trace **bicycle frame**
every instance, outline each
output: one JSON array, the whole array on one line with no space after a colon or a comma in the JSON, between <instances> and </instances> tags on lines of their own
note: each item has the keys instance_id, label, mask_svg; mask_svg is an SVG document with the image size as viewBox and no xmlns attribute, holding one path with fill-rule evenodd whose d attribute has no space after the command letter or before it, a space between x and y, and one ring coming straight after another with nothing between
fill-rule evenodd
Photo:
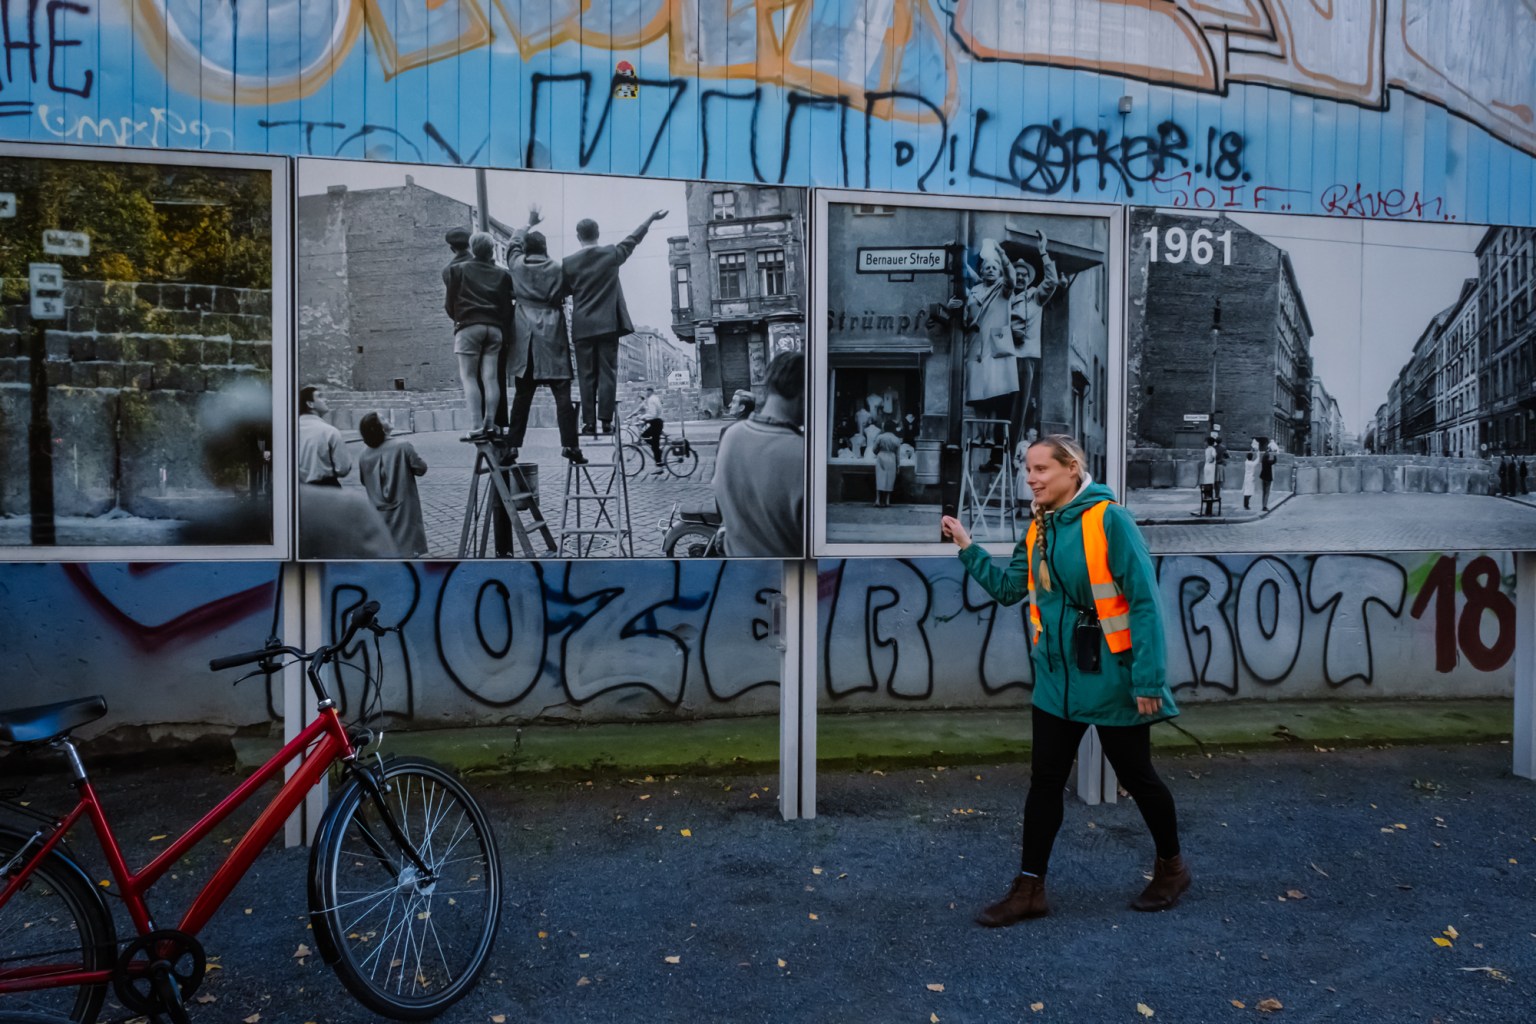
<instances>
[{"instance_id":1,"label":"bicycle frame","mask_svg":"<svg viewBox=\"0 0 1536 1024\"><path fill-rule=\"evenodd\" d=\"M257 771L138 872L130 871L93 787L76 765L79 800L71 812L50 827L46 839L0 894L0 905L4 905L82 817L91 823L137 933L144 935L157 929L146 903L147 893L174 864L291 762L300 761L297 770L281 787L186 910L176 930L195 936L200 932L311 789L334 763L355 757L353 745L335 707L328 706L295 737ZM66 965L48 965L0 972L0 994L111 982L113 970L59 970Z\"/></svg>"}]
</instances>

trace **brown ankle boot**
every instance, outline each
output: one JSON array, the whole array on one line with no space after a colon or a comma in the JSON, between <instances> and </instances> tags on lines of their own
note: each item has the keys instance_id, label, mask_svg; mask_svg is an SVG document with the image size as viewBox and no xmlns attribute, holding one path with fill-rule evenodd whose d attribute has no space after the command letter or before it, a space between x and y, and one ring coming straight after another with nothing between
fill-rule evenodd
<instances>
[{"instance_id":1,"label":"brown ankle boot","mask_svg":"<svg viewBox=\"0 0 1536 1024\"><path fill-rule=\"evenodd\" d=\"M985 908L974 918L979 925L992 928L1008 926L1027 919L1045 916L1050 912L1045 893L1044 878L1020 874L1014 879L1007 895L1000 901Z\"/></svg>"},{"instance_id":2,"label":"brown ankle boot","mask_svg":"<svg viewBox=\"0 0 1536 1024\"><path fill-rule=\"evenodd\" d=\"M1168 859L1158 858L1155 863L1152 881L1146 887L1130 904L1134 910L1147 912L1166 910L1175 905L1181 896L1191 885L1192 875L1180 854Z\"/></svg>"}]
</instances>

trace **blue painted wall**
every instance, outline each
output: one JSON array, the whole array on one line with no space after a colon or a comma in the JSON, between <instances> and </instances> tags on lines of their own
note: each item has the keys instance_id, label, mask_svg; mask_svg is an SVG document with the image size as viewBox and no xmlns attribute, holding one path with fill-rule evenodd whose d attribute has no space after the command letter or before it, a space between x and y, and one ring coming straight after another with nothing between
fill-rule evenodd
<instances>
[{"instance_id":1,"label":"blue painted wall","mask_svg":"<svg viewBox=\"0 0 1536 1024\"><path fill-rule=\"evenodd\" d=\"M270 0L209 4L183 0L0 1L7 50L0 71L0 138L357 157L580 171L1301 212L1333 215L1532 224L1536 211L1536 14L1524 0L1143 0L732 0Z\"/></svg>"}]
</instances>

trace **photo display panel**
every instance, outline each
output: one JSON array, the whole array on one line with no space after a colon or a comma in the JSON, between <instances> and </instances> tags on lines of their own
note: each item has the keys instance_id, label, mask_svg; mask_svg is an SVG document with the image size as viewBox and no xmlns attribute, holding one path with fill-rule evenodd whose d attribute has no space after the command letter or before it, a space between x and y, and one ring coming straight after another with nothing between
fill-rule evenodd
<instances>
[{"instance_id":1,"label":"photo display panel","mask_svg":"<svg viewBox=\"0 0 1536 1024\"><path fill-rule=\"evenodd\" d=\"M1524 550L1536 547L1536 508L1530 495L1536 427L1532 255L1533 229L1180 210L1135 210L1130 214L1126 500L1156 553L1202 553L1454 550Z\"/></svg>"},{"instance_id":2,"label":"photo display panel","mask_svg":"<svg viewBox=\"0 0 1536 1024\"><path fill-rule=\"evenodd\" d=\"M286 558L291 554L289 432L290 361L289 163L275 158L0 143L0 498L0 540L6 560L213 560Z\"/></svg>"},{"instance_id":3,"label":"photo display panel","mask_svg":"<svg viewBox=\"0 0 1536 1024\"><path fill-rule=\"evenodd\" d=\"M805 466L806 191L788 187L303 159L298 162L299 365L296 460L299 554L302 559L489 558L804 557Z\"/></svg>"},{"instance_id":4,"label":"photo display panel","mask_svg":"<svg viewBox=\"0 0 1536 1024\"><path fill-rule=\"evenodd\" d=\"M941 515L956 515L976 539L998 554L1008 554L1027 528L1031 499L1022 462L1029 442L1049 434L1071 434L1083 444L1093 477L1117 476L1122 464L1119 354L1123 217L1118 208L817 190L816 200L817 297L814 316L811 475L814 486L813 551L823 556L916 556L954 553L941 536Z\"/></svg>"}]
</instances>

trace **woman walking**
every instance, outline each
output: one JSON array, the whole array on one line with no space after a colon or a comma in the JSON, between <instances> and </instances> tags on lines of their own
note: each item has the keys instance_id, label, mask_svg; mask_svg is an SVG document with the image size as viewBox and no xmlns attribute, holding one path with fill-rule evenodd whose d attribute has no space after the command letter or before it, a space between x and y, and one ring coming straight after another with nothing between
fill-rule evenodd
<instances>
[{"instance_id":1,"label":"woman walking","mask_svg":"<svg viewBox=\"0 0 1536 1024\"><path fill-rule=\"evenodd\" d=\"M1162 627L1155 574L1145 544L1131 517L1086 471L1087 457L1073 437L1050 434L1033 445L1026 454L1027 481L1033 496L1033 521L1006 569L998 569L956 518L945 516L942 522L969 574L1001 604L1012 605L1030 596L1029 631L1034 678L1031 757L1032 779L1025 807L1020 870L1004 899L983 909L975 920L986 927L1004 926L1050 913L1044 884L1052 846L1063 819L1063 792L1081 739L1090 725L1096 726L1108 761L1136 802L1157 848L1152 882L1130 903L1135 910L1156 911L1173 907L1192 880L1181 855L1174 799L1150 762L1150 725L1179 714L1166 683Z\"/></svg>"}]
</instances>

